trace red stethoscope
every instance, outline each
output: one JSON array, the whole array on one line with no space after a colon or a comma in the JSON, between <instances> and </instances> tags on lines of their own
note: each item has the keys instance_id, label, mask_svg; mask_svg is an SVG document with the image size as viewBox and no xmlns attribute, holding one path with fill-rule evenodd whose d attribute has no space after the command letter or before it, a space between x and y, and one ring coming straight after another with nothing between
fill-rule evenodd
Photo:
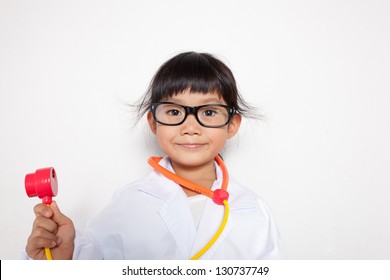
<instances>
[{"instance_id":1,"label":"red stethoscope","mask_svg":"<svg viewBox=\"0 0 390 280\"><path fill-rule=\"evenodd\" d=\"M159 162L162 158L160 157L153 157L149 158L148 163L157 171L169 179L183 187L209 197L218 205L224 205L225 209L224 216L221 224L219 228L215 234L209 242L197 253L190 260L196 260L200 258L215 242L219 237L223 231L226 225L228 219L229 211L229 207L228 202L229 194L226 190L228 185L229 178L226 166L220 156L216 156L215 160L221 169L223 174L223 179L221 188L213 191L183 178L168 170L160 165Z\"/></svg>"}]
</instances>

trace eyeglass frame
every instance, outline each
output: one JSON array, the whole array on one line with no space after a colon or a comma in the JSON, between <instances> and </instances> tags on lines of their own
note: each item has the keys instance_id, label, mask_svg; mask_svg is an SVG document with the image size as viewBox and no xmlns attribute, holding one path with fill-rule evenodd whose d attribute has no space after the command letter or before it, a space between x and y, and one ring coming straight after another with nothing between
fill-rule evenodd
<instances>
[{"instance_id":1,"label":"eyeglass frame","mask_svg":"<svg viewBox=\"0 0 390 280\"><path fill-rule=\"evenodd\" d=\"M157 102L151 104L150 109L151 112L155 121L158 123L169 126L177 126L183 124L187 118L189 114L194 114L195 118L200 125L204 127L211 128L219 128L228 125L232 119L236 112L236 110L234 106L230 106L222 104L207 104L199 106L192 107L179 104L172 102ZM209 106L217 106L222 107L227 110L228 114L228 118L227 121L223 125L213 126L204 125L199 119L198 117L198 113L199 109ZM175 105L181 107L185 110L185 115L182 121L176 124L170 124L164 123L158 120L157 119L155 113L156 115L156 109L159 105L163 105L164 104L170 104Z\"/></svg>"}]
</instances>

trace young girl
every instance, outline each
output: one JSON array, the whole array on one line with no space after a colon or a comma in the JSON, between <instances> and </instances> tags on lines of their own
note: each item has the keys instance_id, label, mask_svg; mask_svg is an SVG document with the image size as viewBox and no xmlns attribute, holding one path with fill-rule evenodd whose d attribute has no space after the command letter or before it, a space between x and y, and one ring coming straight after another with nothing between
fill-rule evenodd
<instances>
[{"instance_id":1,"label":"young girl","mask_svg":"<svg viewBox=\"0 0 390 280\"><path fill-rule=\"evenodd\" d=\"M61 213L55 201L50 208L40 203L34 209L36 217L26 248L27 255L33 259L46 259L45 248L50 248L53 259L231 259L271 259L278 258L280 253L280 241L277 229L269 209L260 198L228 176L227 171L219 154L222 150L227 139L232 138L240 128L241 116L251 116L251 107L245 103L238 92L234 78L229 68L222 62L210 54L190 52L180 54L172 58L160 67L153 79L147 93L139 107L139 116L146 115L151 130L157 138L158 144L165 155L162 159L154 157L148 160L153 169L147 177L124 187L117 192L112 201L99 215L88 224L86 232L83 236L76 235L72 221Z\"/></svg>"}]
</instances>

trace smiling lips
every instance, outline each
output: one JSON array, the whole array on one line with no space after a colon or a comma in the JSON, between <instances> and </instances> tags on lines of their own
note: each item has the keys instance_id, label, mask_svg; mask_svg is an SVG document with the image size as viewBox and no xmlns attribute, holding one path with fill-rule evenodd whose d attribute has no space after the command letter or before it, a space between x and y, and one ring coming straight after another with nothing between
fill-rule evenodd
<instances>
[{"instance_id":1,"label":"smiling lips","mask_svg":"<svg viewBox=\"0 0 390 280\"><path fill-rule=\"evenodd\" d=\"M181 147L187 149L197 149L203 146L204 146L204 144L196 143L180 143L182 144L177 144Z\"/></svg>"}]
</instances>

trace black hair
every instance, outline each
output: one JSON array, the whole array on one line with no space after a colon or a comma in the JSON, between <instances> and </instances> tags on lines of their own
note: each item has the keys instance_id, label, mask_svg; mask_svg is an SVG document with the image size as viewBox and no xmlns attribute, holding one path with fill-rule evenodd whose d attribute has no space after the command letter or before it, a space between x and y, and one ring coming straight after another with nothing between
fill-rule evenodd
<instances>
[{"instance_id":1,"label":"black hair","mask_svg":"<svg viewBox=\"0 0 390 280\"><path fill-rule=\"evenodd\" d=\"M215 91L229 106L234 106L238 114L251 118L260 118L259 114L256 112L255 108L245 102L238 91L235 79L230 69L220 60L208 53L186 52L177 55L165 62L158 70L152 79L148 89L138 106L138 117L141 118L145 113L149 111L152 103L158 102L188 90L192 93L200 93L207 94Z\"/></svg>"}]
</instances>

